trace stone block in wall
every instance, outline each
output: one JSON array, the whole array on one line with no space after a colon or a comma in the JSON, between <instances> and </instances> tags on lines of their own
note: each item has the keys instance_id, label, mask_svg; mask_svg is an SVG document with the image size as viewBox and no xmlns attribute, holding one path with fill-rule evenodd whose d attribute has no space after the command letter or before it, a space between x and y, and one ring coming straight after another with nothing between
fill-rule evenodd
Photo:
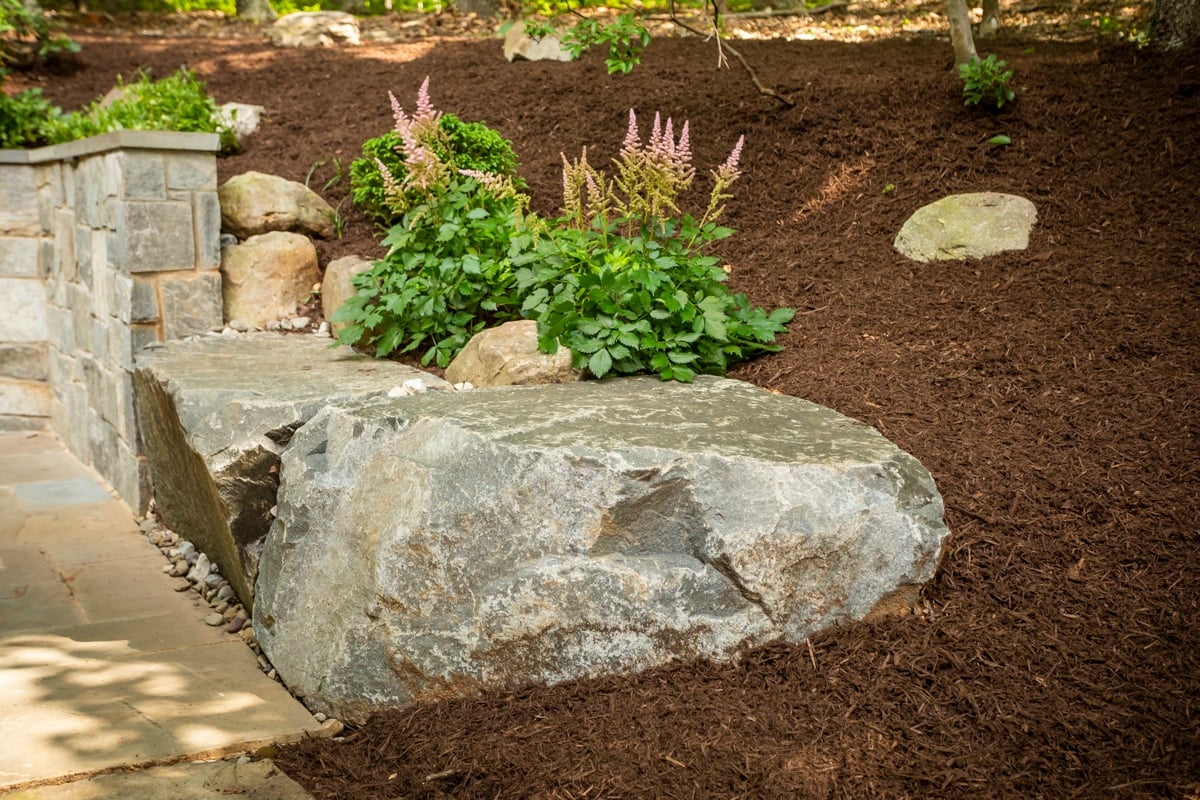
<instances>
[{"instance_id":1,"label":"stone block in wall","mask_svg":"<svg viewBox=\"0 0 1200 800\"><path fill-rule=\"evenodd\" d=\"M53 397L51 389L47 383L40 381L33 381L5 378L0 378L0 415L43 417L49 417Z\"/></svg>"},{"instance_id":2,"label":"stone block in wall","mask_svg":"<svg viewBox=\"0 0 1200 800\"><path fill-rule=\"evenodd\" d=\"M110 358L108 330L106 323L93 316L90 321L91 333L90 338L92 355L98 363L107 365L113 363Z\"/></svg>"},{"instance_id":3,"label":"stone block in wall","mask_svg":"<svg viewBox=\"0 0 1200 800\"><path fill-rule=\"evenodd\" d=\"M0 276L30 278L41 278L41 268L39 260L41 245L41 239L27 236L6 236L0 235Z\"/></svg>"},{"instance_id":4,"label":"stone block in wall","mask_svg":"<svg viewBox=\"0 0 1200 800\"><path fill-rule=\"evenodd\" d=\"M78 360L83 372L84 384L87 390L90 407L98 408L102 401L103 388L106 375L104 371L94 358L89 355L83 355Z\"/></svg>"},{"instance_id":5,"label":"stone block in wall","mask_svg":"<svg viewBox=\"0 0 1200 800\"><path fill-rule=\"evenodd\" d=\"M90 239L92 252L90 272L91 276L91 311L94 316L104 320L108 319L114 314L113 301L113 282L115 278L115 272L107 267L105 253L96 251L97 246L102 250L107 247L105 231L91 231Z\"/></svg>"},{"instance_id":6,"label":"stone block in wall","mask_svg":"<svg viewBox=\"0 0 1200 800\"><path fill-rule=\"evenodd\" d=\"M113 275L112 294L112 301L111 312L119 322L126 325L131 322L131 309L133 301L133 277L118 273L109 273Z\"/></svg>"},{"instance_id":7,"label":"stone block in wall","mask_svg":"<svg viewBox=\"0 0 1200 800\"><path fill-rule=\"evenodd\" d=\"M79 160L74 168L71 182L74 186L74 210L80 222L90 226L99 227L105 225L104 210L103 161L96 156Z\"/></svg>"},{"instance_id":8,"label":"stone block in wall","mask_svg":"<svg viewBox=\"0 0 1200 800\"><path fill-rule=\"evenodd\" d=\"M159 309L156 288L156 283L152 277L133 276L130 307L130 317L128 321L139 324L156 323L159 318Z\"/></svg>"},{"instance_id":9,"label":"stone block in wall","mask_svg":"<svg viewBox=\"0 0 1200 800\"><path fill-rule=\"evenodd\" d=\"M152 202L131 201L122 203L117 215L117 240L123 244L120 263L130 273L191 269L195 266L195 247L191 206L190 202Z\"/></svg>"},{"instance_id":10,"label":"stone block in wall","mask_svg":"<svg viewBox=\"0 0 1200 800\"><path fill-rule=\"evenodd\" d=\"M40 252L40 268L42 275L47 275L58 262L58 248L57 243L53 237L48 235L42 237L39 244Z\"/></svg>"},{"instance_id":11,"label":"stone block in wall","mask_svg":"<svg viewBox=\"0 0 1200 800\"><path fill-rule=\"evenodd\" d=\"M90 464L88 409L88 400L86 387L79 381L68 381L63 389L63 395L65 416L61 425L56 421L55 429L64 440L73 454L82 461Z\"/></svg>"},{"instance_id":12,"label":"stone block in wall","mask_svg":"<svg viewBox=\"0 0 1200 800\"><path fill-rule=\"evenodd\" d=\"M76 225L74 247L75 251L76 271L79 279L86 283L92 283L92 228L85 225Z\"/></svg>"},{"instance_id":13,"label":"stone block in wall","mask_svg":"<svg viewBox=\"0 0 1200 800\"><path fill-rule=\"evenodd\" d=\"M112 473L106 477L134 512L141 515L146 512L151 494L145 458L136 454L125 440L118 439Z\"/></svg>"},{"instance_id":14,"label":"stone block in wall","mask_svg":"<svg viewBox=\"0 0 1200 800\"><path fill-rule=\"evenodd\" d=\"M73 283L67 285L68 307L72 314L72 323L74 328L75 346L77 350L91 352L91 333L90 293L88 287L81 284Z\"/></svg>"},{"instance_id":15,"label":"stone block in wall","mask_svg":"<svg viewBox=\"0 0 1200 800\"><path fill-rule=\"evenodd\" d=\"M43 231L38 212L36 177L34 166L24 164L0 164L0 233L27 236L37 236Z\"/></svg>"},{"instance_id":16,"label":"stone block in wall","mask_svg":"<svg viewBox=\"0 0 1200 800\"><path fill-rule=\"evenodd\" d=\"M204 272L193 275L164 277L159 280L159 289L162 301L163 340L171 340L222 328L223 323L221 274L217 272Z\"/></svg>"},{"instance_id":17,"label":"stone block in wall","mask_svg":"<svg viewBox=\"0 0 1200 800\"><path fill-rule=\"evenodd\" d=\"M140 443L136 428L136 421L132 377L131 373L121 370L115 374L109 385L110 390L105 394L102 415L112 423L118 434L123 440L140 450Z\"/></svg>"},{"instance_id":18,"label":"stone block in wall","mask_svg":"<svg viewBox=\"0 0 1200 800\"><path fill-rule=\"evenodd\" d=\"M67 281L74 281L77 277L77 267L75 257L75 214L70 209L58 209L55 213L55 219L54 234L58 244L59 257L58 270L62 278Z\"/></svg>"},{"instance_id":19,"label":"stone block in wall","mask_svg":"<svg viewBox=\"0 0 1200 800\"><path fill-rule=\"evenodd\" d=\"M108 328L109 338L110 362L114 367L124 370L131 370L133 363L132 330L130 326L122 325L113 325Z\"/></svg>"},{"instance_id":20,"label":"stone block in wall","mask_svg":"<svg viewBox=\"0 0 1200 800\"><path fill-rule=\"evenodd\" d=\"M52 231L54 223L54 212L63 204L64 196L62 175L64 167L60 162L52 162L36 166L37 204L40 225L44 231Z\"/></svg>"},{"instance_id":21,"label":"stone block in wall","mask_svg":"<svg viewBox=\"0 0 1200 800\"><path fill-rule=\"evenodd\" d=\"M91 464L102 476L109 476L115 474L118 455L118 444L119 438L114 427L109 423L94 409L90 408L88 414L88 443L91 455Z\"/></svg>"},{"instance_id":22,"label":"stone block in wall","mask_svg":"<svg viewBox=\"0 0 1200 800\"><path fill-rule=\"evenodd\" d=\"M119 154L119 161L122 183L118 188L116 195L125 199L150 200L166 200L167 181L163 155L150 151L125 151Z\"/></svg>"},{"instance_id":23,"label":"stone block in wall","mask_svg":"<svg viewBox=\"0 0 1200 800\"><path fill-rule=\"evenodd\" d=\"M167 188L173 190L208 192L215 192L217 185L217 173L215 157L207 153L171 153L166 159Z\"/></svg>"},{"instance_id":24,"label":"stone block in wall","mask_svg":"<svg viewBox=\"0 0 1200 800\"><path fill-rule=\"evenodd\" d=\"M0 342L38 342L46 339L47 333L46 292L40 280L21 278L0 278Z\"/></svg>"},{"instance_id":25,"label":"stone block in wall","mask_svg":"<svg viewBox=\"0 0 1200 800\"><path fill-rule=\"evenodd\" d=\"M148 345L160 341L157 325L133 325L129 328L130 342L130 352L134 357Z\"/></svg>"},{"instance_id":26,"label":"stone block in wall","mask_svg":"<svg viewBox=\"0 0 1200 800\"><path fill-rule=\"evenodd\" d=\"M48 378L49 368L46 345L42 343L0 343L0 377L26 380L43 381Z\"/></svg>"},{"instance_id":27,"label":"stone block in wall","mask_svg":"<svg viewBox=\"0 0 1200 800\"><path fill-rule=\"evenodd\" d=\"M218 195L214 192L198 192L193 195L196 240L197 246L197 269L219 269L221 257L220 248L221 211Z\"/></svg>"},{"instance_id":28,"label":"stone block in wall","mask_svg":"<svg viewBox=\"0 0 1200 800\"><path fill-rule=\"evenodd\" d=\"M69 356L73 355L76 349L74 315L67 305L65 284L59 284L56 288L62 291L64 298L63 302L48 307L46 311L47 317L47 338L55 349Z\"/></svg>"}]
</instances>

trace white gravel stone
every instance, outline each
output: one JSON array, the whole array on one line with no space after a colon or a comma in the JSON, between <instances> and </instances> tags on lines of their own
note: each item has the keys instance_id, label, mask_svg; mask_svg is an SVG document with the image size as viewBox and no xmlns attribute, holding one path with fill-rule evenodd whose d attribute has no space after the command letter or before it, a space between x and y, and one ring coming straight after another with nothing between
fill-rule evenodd
<instances>
[{"instance_id":1,"label":"white gravel stone","mask_svg":"<svg viewBox=\"0 0 1200 800\"><path fill-rule=\"evenodd\" d=\"M310 318L306 316L299 316L291 319L290 323L293 330L303 330L309 326L310 322Z\"/></svg>"},{"instance_id":2,"label":"white gravel stone","mask_svg":"<svg viewBox=\"0 0 1200 800\"><path fill-rule=\"evenodd\" d=\"M216 627L224 623L223 617L219 614L214 613L209 615L205 618L205 623L210 626Z\"/></svg>"}]
</instances>

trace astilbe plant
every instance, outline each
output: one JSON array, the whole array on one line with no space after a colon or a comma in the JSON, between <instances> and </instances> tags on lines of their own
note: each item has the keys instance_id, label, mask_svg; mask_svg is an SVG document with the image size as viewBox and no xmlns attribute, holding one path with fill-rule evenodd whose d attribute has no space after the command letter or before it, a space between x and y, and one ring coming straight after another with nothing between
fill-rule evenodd
<instances>
[{"instance_id":1,"label":"astilbe plant","mask_svg":"<svg viewBox=\"0 0 1200 800\"><path fill-rule=\"evenodd\" d=\"M713 186L701 218L680 212L680 199L695 179L688 122L684 123L676 139L673 122L656 114L648 140L643 143L633 109L612 178L588 163L586 150L574 163L563 157L563 215L546 229L533 250L516 256L518 290L523 297L522 314L538 321L540 346L550 353L560 344L572 349L576 367L586 367L595 376L656 371L662 378L689 381L698 373L723 374L729 363L763 351L778 350L773 340L795 313L787 308L768 313L750 306L745 295L732 293L724 283L727 278L718 258L704 253L708 245L733 233L717 225L731 186L738 178L744 139L739 139L728 159L712 173Z\"/></svg>"},{"instance_id":2,"label":"astilbe plant","mask_svg":"<svg viewBox=\"0 0 1200 800\"><path fill-rule=\"evenodd\" d=\"M401 216L382 242L389 250L387 256L353 280L357 291L331 318L347 324L338 335L339 342L373 346L378 356L410 352L425 346L420 361L445 366L476 332L493 323L518 318L510 253L523 242L519 229L527 200L517 192L509 176L456 166L447 153L439 121L442 116L430 102L427 78L418 93L415 111L409 116L394 96L389 94L405 172L398 179L383 163L379 164L387 203Z\"/></svg>"}]
</instances>

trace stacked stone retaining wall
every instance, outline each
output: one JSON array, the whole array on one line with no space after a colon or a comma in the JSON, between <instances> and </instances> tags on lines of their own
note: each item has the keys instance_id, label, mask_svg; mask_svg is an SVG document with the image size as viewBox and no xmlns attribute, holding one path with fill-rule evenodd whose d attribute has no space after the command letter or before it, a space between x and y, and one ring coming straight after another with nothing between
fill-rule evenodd
<instances>
[{"instance_id":1,"label":"stacked stone retaining wall","mask_svg":"<svg viewBox=\"0 0 1200 800\"><path fill-rule=\"evenodd\" d=\"M134 414L132 376L134 354L146 345L221 327L220 222L215 155L219 142L214 134L122 131L37 150L0 150L0 430L53 429L77 457L96 468L135 510L142 510L150 498Z\"/></svg>"}]
</instances>

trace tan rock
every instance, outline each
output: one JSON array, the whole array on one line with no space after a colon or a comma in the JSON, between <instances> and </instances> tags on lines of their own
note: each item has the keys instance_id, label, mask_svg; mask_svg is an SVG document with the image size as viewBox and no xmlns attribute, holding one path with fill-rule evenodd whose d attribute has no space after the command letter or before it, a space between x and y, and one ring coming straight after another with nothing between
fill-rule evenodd
<instances>
[{"instance_id":1,"label":"tan rock","mask_svg":"<svg viewBox=\"0 0 1200 800\"><path fill-rule=\"evenodd\" d=\"M360 31L357 19L350 13L336 11L319 11L315 12L295 12L284 16L275 21L270 32L271 39L278 47L328 47L340 45L358 45L360 41Z\"/></svg>"},{"instance_id":2,"label":"tan rock","mask_svg":"<svg viewBox=\"0 0 1200 800\"><path fill-rule=\"evenodd\" d=\"M520 320L506 323L476 334L446 369L446 380L453 384L468 382L477 387L566 383L580 380L581 372L571 368L571 352L561 345L553 355L538 351L537 323L531 320Z\"/></svg>"},{"instance_id":3,"label":"tan rock","mask_svg":"<svg viewBox=\"0 0 1200 800\"><path fill-rule=\"evenodd\" d=\"M217 190L221 207L222 231L234 234L240 239L273 231L297 232L324 238L334 236L334 210L324 199L302 184L279 177L251 171L231 178Z\"/></svg>"},{"instance_id":4,"label":"tan rock","mask_svg":"<svg viewBox=\"0 0 1200 800\"><path fill-rule=\"evenodd\" d=\"M505 58L510 62L516 60L538 61L549 60L566 62L572 60L571 54L562 48L558 37L552 35L534 39L524 34L524 23L518 21L509 28L505 36L503 50Z\"/></svg>"},{"instance_id":5,"label":"tan rock","mask_svg":"<svg viewBox=\"0 0 1200 800\"><path fill-rule=\"evenodd\" d=\"M372 262L355 255L351 255L336 260L328 264L325 270L321 286L322 307L326 319L330 321L330 326L335 336L346 324L332 321L334 314L356 291L352 283L354 276L371 268Z\"/></svg>"},{"instance_id":6,"label":"tan rock","mask_svg":"<svg viewBox=\"0 0 1200 800\"><path fill-rule=\"evenodd\" d=\"M224 316L226 320L240 320L250 325L265 327L268 322L295 315L296 305L308 298L320 278L315 247L307 237L294 233L273 232L251 237L241 244L227 247L222 252L221 272Z\"/></svg>"}]
</instances>

